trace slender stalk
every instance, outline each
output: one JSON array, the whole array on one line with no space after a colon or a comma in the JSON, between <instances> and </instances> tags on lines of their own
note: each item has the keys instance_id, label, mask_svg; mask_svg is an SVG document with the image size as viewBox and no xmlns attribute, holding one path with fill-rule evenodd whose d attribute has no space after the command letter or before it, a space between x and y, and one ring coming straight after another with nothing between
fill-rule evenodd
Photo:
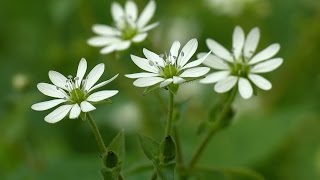
<instances>
[{"instance_id":1,"label":"slender stalk","mask_svg":"<svg viewBox=\"0 0 320 180\"><path fill-rule=\"evenodd\" d=\"M168 112L168 116L166 124L165 133L165 137L171 134L171 130L172 118L173 111L174 97L173 93L169 92L169 105Z\"/></svg>"},{"instance_id":2,"label":"slender stalk","mask_svg":"<svg viewBox=\"0 0 320 180\"><path fill-rule=\"evenodd\" d=\"M224 105L222 110L221 113L216 120L216 122L214 125L205 136L197 148L191 160L189 165L189 169L192 169L199 159L205 148L212 137L213 135L221 129L221 123L225 117L228 112L228 111L234 100L237 93L237 88L234 88L227 99L227 100Z\"/></svg>"},{"instance_id":3,"label":"slender stalk","mask_svg":"<svg viewBox=\"0 0 320 180\"><path fill-rule=\"evenodd\" d=\"M95 122L92 117L88 112L87 114L87 118L91 126L91 128L93 132L97 143L101 154L107 152L107 149L105 145L99 130Z\"/></svg>"}]
</instances>

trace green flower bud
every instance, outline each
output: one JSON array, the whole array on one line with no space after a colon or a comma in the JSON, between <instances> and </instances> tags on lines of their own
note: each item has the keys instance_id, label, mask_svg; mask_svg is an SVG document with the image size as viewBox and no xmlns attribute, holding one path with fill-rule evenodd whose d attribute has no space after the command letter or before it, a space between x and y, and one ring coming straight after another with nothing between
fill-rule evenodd
<instances>
[{"instance_id":1,"label":"green flower bud","mask_svg":"<svg viewBox=\"0 0 320 180\"><path fill-rule=\"evenodd\" d=\"M165 138L161 143L160 146L160 158L161 162L165 163L166 164L174 160L176 153L176 146L174 141L172 137L170 135L166 137Z\"/></svg>"},{"instance_id":2,"label":"green flower bud","mask_svg":"<svg viewBox=\"0 0 320 180\"><path fill-rule=\"evenodd\" d=\"M110 168L116 167L118 164L118 155L116 154L112 151L108 151L108 153L103 155L102 160L104 164L105 167Z\"/></svg>"}]
</instances>

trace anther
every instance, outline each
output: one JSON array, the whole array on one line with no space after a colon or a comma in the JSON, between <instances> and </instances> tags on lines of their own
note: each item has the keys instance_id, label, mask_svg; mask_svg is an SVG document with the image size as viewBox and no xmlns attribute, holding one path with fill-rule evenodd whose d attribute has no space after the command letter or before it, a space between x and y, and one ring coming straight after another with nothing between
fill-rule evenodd
<instances>
[{"instance_id":1,"label":"anther","mask_svg":"<svg viewBox=\"0 0 320 180\"><path fill-rule=\"evenodd\" d=\"M184 52L182 50L181 52L181 56L184 56Z\"/></svg>"},{"instance_id":2,"label":"anther","mask_svg":"<svg viewBox=\"0 0 320 180\"><path fill-rule=\"evenodd\" d=\"M68 79L72 79L72 75L68 75Z\"/></svg>"},{"instance_id":3,"label":"anther","mask_svg":"<svg viewBox=\"0 0 320 180\"><path fill-rule=\"evenodd\" d=\"M152 66L154 66L154 62L150 61L149 60L149 65Z\"/></svg>"}]
</instances>

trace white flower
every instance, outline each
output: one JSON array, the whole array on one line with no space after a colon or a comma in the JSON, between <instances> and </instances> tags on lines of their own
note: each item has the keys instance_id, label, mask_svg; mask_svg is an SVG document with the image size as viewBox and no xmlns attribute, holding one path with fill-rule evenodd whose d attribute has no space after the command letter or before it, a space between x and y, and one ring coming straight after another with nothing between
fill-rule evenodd
<instances>
[{"instance_id":1,"label":"white flower","mask_svg":"<svg viewBox=\"0 0 320 180\"><path fill-rule=\"evenodd\" d=\"M87 64L86 60L82 58L79 64L76 77L68 76L68 78L58 72L54 71L49 71L49 78L53 84L43 83L38 83L37 86L38 90L45 95L52 97L56 99L43 102L37 103L31 106L32 110L40 111L47 110L61 104L64 104L57 108L45 117L44 121L51 123L55 123L61 120L69 114L69 118L72 119L78 118L81 112L89 112L96 109L91 103L97 103L113 96L118 93L118 90L104 90L92 93L93 91L109 83L115 79L119 75L116 75L110 79L102 82L96 85L95 84L99 79L103 73L105 67L102 63L95 66L85 78L84 77L87 68Z\"/></svg>"},{"instance_id":2,"label":"white flower","mask_svg":"<svg viewBox=\"0 0 320 180\"><path fill-rule=\"evenodd\" d=\"M208 47L213 53L209 55L203 63L208 66L219 71L209 74L199 82L208 84L211 83L216 83L214 88L216 92L221 93L229 91L237 84L240 95L245 99L247 99L251 97L253 93L253 89L252 85L255 85L261 89L266 90L270 90L272 87L271 82L256 73L266 73L274 70L282 64L283 60L282 58L273 58L280 49L280 45L276 43L269 46L254 56L260 37L260 32L258 28L254 28L251 30L246 39L244 33L241 27L237 26L234 31L233 36L233 49L231 53L218 43L211 39L207 39L206 43ZM200 57L205 54L201 52L198 56Z\"/></svg>"},{"instance_id":3,"label":"white flower","mask_svg":"<svg viewBox=\"0 0 320 180\"><path fill-rule=\"evenodd\" d=\"M147 72L144 72L126 75L126 77L131 78L138 78L132 83L138 87L146 87L160 84L159 87L165 87L169 85L173 84L177 85L190 80L193 80L202 76L209 72L210 68L206 67L195 67L201 64L210 53L210 52L206 55L201 58L194 61L188 63L188 62L195 52L197 48L198 44L197 39L191 39L182 49L179 54L180 42L176 41L172 44L171 48L168 55L164 56L156 54L146 49L143 49L143 52L146 58L138 57L134 55L131 55L131 58L136 65Z\"/></svg>"},{"instance_id":4,"label":"white flower","mask_svg":"<svg viewBox=\"0 0 320 180\"><path fill-rule=\"evenodd\" d=\"M155 0L150 0L138 18L138 12L136 4L133 1L129 0L126 3L124 8L117 2L113 2L111 8L111 14L115 23L115 27L104 25L99 24L93 25L92 29L98 36L89 39L87 43L92 46L99 47L103 47L100 52L102 54L108 54L115 51L121 51L126 49L130 47L131 43L138 43L143 41L147 36L147 31L148 31L154 28L159 24L158 22L148 25L147 24L153 16L156 8Z\"/></svg>"}]
</instances>

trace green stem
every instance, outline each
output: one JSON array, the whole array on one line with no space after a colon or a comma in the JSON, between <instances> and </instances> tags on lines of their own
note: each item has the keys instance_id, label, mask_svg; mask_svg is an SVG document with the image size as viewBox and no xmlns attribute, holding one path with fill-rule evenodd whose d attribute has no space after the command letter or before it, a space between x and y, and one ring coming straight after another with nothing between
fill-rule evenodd
<instances>
[{"instance_id":1,"label":"green stem","mask_svg":"<svg viewBox=\"0 0 320 180\"><path fill-rule=\"evenodd\" d=\"M91 128L93 132L97 143L101 154L107 152L107 149L105 145L99 130L95 122L92 117L88 112L87 114L87 118L91 126Z\"/></svg>"},{"instance_id":2,"label":"green stem","mask_svg":"<svg viewBox=\"0 0 320 180\"><path fill-rule=\"evenodd\" d=\"M168 116L166 124L165 133L165 137L166 137L171 134L171 130L172 118L173 111L174 97L173 93L169 92L169 101Z\"/></svg>"},{"instance_id":3,"label":"green stem","mask_svg":"<svg viewBox=\"0 0 320 180\"><path fill-rule=\"evenodd\" d=\"M214 125L205 136L197 148L191 160L189 165L189 169L192 169L199 159L205 148L212 137L213 135L221 129L221 123L224 119L229 110L230 106L231 108L232 103L234 100L237 93L237 88L234 88L230 94L229 95L226 102L225 103L221 112L221 113L216 120L216 122Z\"/></svg>"}]
</instances>

